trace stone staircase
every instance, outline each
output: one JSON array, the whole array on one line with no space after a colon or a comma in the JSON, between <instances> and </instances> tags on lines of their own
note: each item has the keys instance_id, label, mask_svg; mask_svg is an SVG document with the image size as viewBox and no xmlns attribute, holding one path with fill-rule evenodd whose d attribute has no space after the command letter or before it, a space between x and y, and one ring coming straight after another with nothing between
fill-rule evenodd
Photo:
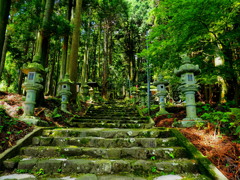
<instances>
[{"instance_id":1,"label":"stone staircase","mask_svg":"<svg viewBox=\"0 0 240 180\"><path fill-rule=\"evenodd\" d=\"M80 118L76 118L72 120L72 125L77 126L83 128L93 128L97 127L112 128L149 128L153 126L154 124L153 122L151 123L150 119L144 118L140 116L136 108L130 107L125 107L124 105L120 106L108 105L104 105L106 106L92 107L91 107L85 116Z\"/></svg>"},{"instance_id":2,"label":"stone staircase","mask_svg":"<svg viewBox=\"0 0 240 180\"><path fill-rule=\"evenodd\" d=\"M199 174L198 165L196 161L190 158L185 148L179 146L177 138L173 136L170 130L162 128L156 128L148 129L150 120L141 117L134 108L130 107L127 108L121 107L104 106L106 107L92 107L84 117L73 120L71 124L79 127L65 128L45 129L40 136L33 137L31 146L21 148L20 155L4 161L5 169L16 173L29 173L35 175L29 179L67 179L96 180L152 180L162 175L171 174L176 174L186 178L203 180L209 178Z\"/></svg>"}]
</instances>

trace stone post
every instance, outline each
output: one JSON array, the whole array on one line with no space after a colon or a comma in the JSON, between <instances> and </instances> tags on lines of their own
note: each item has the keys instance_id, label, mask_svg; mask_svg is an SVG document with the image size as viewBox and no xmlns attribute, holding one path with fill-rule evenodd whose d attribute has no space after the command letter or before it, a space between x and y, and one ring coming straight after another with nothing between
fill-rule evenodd
<instances>
[{"instance_id":1,"label":"stone post","mask_svg":"<svg viewBox=\"0 0 240 180\"><path fill-rule=\"evenodd\" d=\"M45 71L42 65L38 63L34 62L35 63L29 63L27 66L22 68L22 72L28 76L25 79L25 81L22 86L26 92L26 99L24 103L24 113L22 117L19 119L28 123L33 124L40 125L39 122L43 122L39 119L35 117L34 116L34 110L36 102L36 97L37 91L41 90L43 87L43 85L41 85L41 82L43 82L43 79L41 74Z\"/></svg>"},{"instance_id":2,"label":"stone post","mask_svg":"<svg viewBox=\"0 0 240 180\"><path fill-rule=\"evenodd\" d=\"M200 70L198 65L195 65L191 64L190 59L186 54L185 54L181 56L183 64L184 65L181 65L179 69L175 69L174 72L177 76L181 77L181 84L179 88L185 95L186 97L186 110L187 116L181 121L180 126L185 127L191 127L195 125L196 125L197 122L204 122L201 118L197 117L196 111L195 94L199 86L196 83L194 76L194 74L196 74L200 73Z\"/></svg>"},{"instance_id":3,"label":"stone post","mask_svg":"<svg viewBox=\"0 0 240 180\"><path fill-rule=\"evenodd\" d=\"M154 85L157 86L157 95L159 98L159 110L158 115L167 114L169 113L165 110L165 98L167 94L166 86L169 84L166 80L165 81L161 75L160 74L158 81L154 82Z\"/></svg>"},{"instance_id":4,"label":"stone post","mask_svg":"<svg viewBox=\"0 0 240 180\"><path fill-rule=\"evenodd\" d=\"M60 80L59 84L61 85L61 89L59 93L59 95L61 95L62 96L61 101L61 110L65 112L69 112L67 110L67 106L69 98L69 97L72 93L70 92L70 88L71 82L69 78L69 76L67 73L62 80Z\"/></svg>"}]
</instances>

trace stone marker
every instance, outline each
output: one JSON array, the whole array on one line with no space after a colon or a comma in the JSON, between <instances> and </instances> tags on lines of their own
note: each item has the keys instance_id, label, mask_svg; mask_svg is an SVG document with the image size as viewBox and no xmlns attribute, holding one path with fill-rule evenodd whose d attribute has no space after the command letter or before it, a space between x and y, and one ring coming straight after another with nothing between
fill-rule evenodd
<instances>
[{"instance_id":1,"label":"stone marker","mask_svg":"<svg viewBox=\"0 0 240 180\"><path fill-rule=\"evenodd\" d=\"M69 75L67 74L65 74L64 78L60 80L59 85L61 85L61 89L59 93L59 95L61 95L62 96L61 101L61 110L65 112L69 112L67 110L67 106L69 98L69 97L72 93L70 92L70 88L71 82L69 78Z\"/></svg>"},{"instance_id":2,"label":"stone marker","mask_svg":"<svg viewBox=\"0 0 240 180\"><path fill-rule=\"evenodd\" d=\"M179 86L180 91L184 93L186 98L186 109L187 117L182 120L180 124L181 127L191 127L195 125L196 125L197 122L204 122L201 118L197 117L196 111L195 94L199 86L198 84L197 86L194 76L194 74L196 74L200 73L200 70L198 65L195 65L191 63L190 58L186 55L188 54L184 54L181 56L183 65L181 65L179 69L175 69L174 72L177 76L181 77L181 83L180 88Z\"/></svg>"},{"instance_id":3,"label":"stone marker","mask_svg":"<svg viewBox=\"0 0 240 180\"><path fill-rule=\"evenodd\" d=\"M160 75L158 81L154 82L154 85L157 86L157 94L156 94L159 98L159 110L158 114L160 115L164 114L168 114L168 113L165 109L165 98L167 94L166 86L169 84L166 80L163 79L162 75Z\"/></svg>"}]
</instances>

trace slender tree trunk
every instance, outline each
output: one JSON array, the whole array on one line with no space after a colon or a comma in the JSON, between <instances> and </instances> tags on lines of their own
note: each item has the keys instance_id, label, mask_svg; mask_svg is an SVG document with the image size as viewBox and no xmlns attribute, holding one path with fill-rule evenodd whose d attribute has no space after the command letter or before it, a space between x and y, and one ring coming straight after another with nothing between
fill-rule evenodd
<instances>
[{"instance_id":1,"label":"slender tree trunk","mask_svg":"<svg viewBox=\"0 0 240 180\"><path fill-rule=\"evenodd\" d=\"M53 10L54 4L54 0L46 0L44 12L43 17L42 24L38 33L37 40L36 49L36 53L33 58L33 62L36 62L40 64L44 67L47 67L48 62L48 50L50 35L48 30L47 29L48 23L49 25L50 20ZM43 74L43 80L44 78L43 84L44 88L38 92L37 101L35 101L39 104L43 104L44 102L44 92L45 88L46 76L47 75ZM44 0L42 1L44 4Z\"/></svg>"},{"instance_id":2,"label":"slender tree trunk","mask_svg":"<svg viewBox=\"0 0 240 180\"><path fill-rule=\"evenodd\" d=\"M104 54L103 71L102 88L102 92L103 98L107 100L108 98L107 94L108 86L108 72L109 56L109 29L107 28L105 29L104 38Z\"/></svg>"},{"instance_id":3,"label":"slender tree trunk","mask_svg":"<svg viewBox=\"0 0 240 180\"><path fill-rule=\"evenodd\" d=\"M85 85L87 82L88 78L88 74L89 58L89 49L90 33L90 25L91 25L89 21L88 24L86 35L85 49L84 54L84 59L82 67L81 83L81 85Z\"/></svg>"},{"instance_id":4,"label":"slender tree trunk","mask_svg":"<svg viewBox=\"0 0 240 180\"><path fill-rule=\"evenodd\" d=\"M6 35L4 42L4 46L3 47L1 60L0 67L0 81L2 79L2 75L4 68L6 57L7 49L8 39L8 35Z\"/></svg>"},{"instance_id":5,"label":"slender tree trunk","mask_svg":"<svg viewBox=\"0 0 240 180\"><path fill-rule=\"evenodd\" d=\"M226 79L226 81L228 85L228 89L227 94L228 100L232 100L235 101L236 104L239 104L240 93L238 92L239 90L239 85L240 87L238 80L238 76L235 70L234 66L234 62L233 53L231 49L229 48L231 47L229 43L227 46L223 46L223 51L225 59L225 65L228 65L228 68L232 70L228 72L230 73L231 79Z\"/></svg>"},{"instance_id":6,"label":"slender tree trunk","mask_svg":"<svg viewBox=\"0 0 240 180\"><path fill-rule=\"evenodd\" d=\"M5 40L5 36L6 28L8 21L9 11L10 13L11 0L0 0L0 58L2 58L2 53ZM1 63L2 59L0 62Z\"/></svg>"},{"instance_id":7,"label":"slender tree trunk","mask_svg":"<svg viewBox=\"0 0 240 180\"><path fill-rule=\"evenodd\" d=\"M61 64L60 79L64 78L64 76L66 73L67 62L68 50L69 34L65 34L64 37L62 52ZM71 18L72 3L72 0L66 0L67 2L67 6L68 10L66 14L66 17L65 17L69 22Z\"/></svg>"},{"instance_id":8,"label":"slender tree trunk","mask_svg":"<svg viewBox=\"0 0 240 180\"><path fill-rule=\"evenodd\" d=\"M102 45L101 36L102 32L101 34L102 28L102 23L100 20L98 31L98 61L97 65L98 69L97 78L99 78L102 73L101 72L101 51Z\"/></svg>"},{"instance_id":9,"label":"slender tree trunk","mask_svg":"<svg viewBox=\"0 0 240 180\"><path fill-rule=\"evenodd\" d=\"M75 14L74 17L73 21L74 23L74 27L72 37L71 49L69 63L69 67L68 67L70 79L72 81L75 83L77 82L78 74L78 52L79 44L80 32L81 18L82 0L76 0ZM73 88L72 86L72 98L75 99L76 99L76 91L75 84Z\"/></svg>"},{"instance_id":10,"label":"slender tree trunk","mask_svg":"<svg viewBox=\"0 0 240 180\"><path fill-rule=\"evenodd\" d=\"M93 56L92 65L91 78L94 83L96 81L97 73L97 46L95 45L93 45ZM95 41L97 45L98 43L98 39L96 35L93 40L94 43Z\"/></svg>"},{"instance_id":11,"label":"slender tree trunk","mask_svg":"<svg viewBox=\"0 0 240 180\"><path fill-rule=\"evenodd\" d=\"M44 14L42 24L41 29L38 33L36 51L36 53L33 60L35 62L37 62L43 65L43 67L45 67L47 66L48 54L48 50L50 35L48 32L47 27L50 21L51 16L53 11L54 4L54 0L47 0L45 6Z\"/></svg>"}]
</instances>

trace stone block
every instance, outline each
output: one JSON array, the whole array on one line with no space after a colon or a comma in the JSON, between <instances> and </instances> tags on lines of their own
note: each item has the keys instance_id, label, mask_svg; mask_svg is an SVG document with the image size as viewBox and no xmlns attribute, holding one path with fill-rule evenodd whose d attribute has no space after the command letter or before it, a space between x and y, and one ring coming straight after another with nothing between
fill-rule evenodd
<instances>
[{"instance_id":1,"label":"stone block","mask_svg":"<svg viewBox=\"0 0 240 180\"><path fill-rule=\"evenodd\" d=\"M92 161L83 159L70 159L72 160L68 160L64 162L63 161L62 168L62 173L70 174L71 173L90 173L90 171L94 168L93 163Z\"/></svg>"},{"instance_id":2,"label":"stone block","mask_svg":"<svg viewBox=\"0 0 240 180\"><path fill-rule=\"evenodd\" d=\"M37 160L35 159L25 159L27 160L24 159L22 160L18 163L18 169L31 170L36 166L37 162Z\"/></svg>"},{"instance_id":3,"label":"stone block","mask_svg":"<svg viewBox=\"0 0 240 180\"><path fill-rule=\"evenodd\" d=\"M72 146L68 147L65 147L60 150L60 154L66 156L81 156L83 153L82 148L76 147L78 146Z\"/></svg>"},{"instance_id":4,"label":"stone block","mask_svg":"<svg viewBox=\"0 0 240 180\"><path fill-rule=\"evenodd\" d=\"M50 159L46 160L42 160L38 161L36 168L36 171L40 170L38 169L43 169L43 172L46 173L50 174L58 172L59 168L60 170L62 166L62 161L60 160L53 159Z\"/></svg>"},{"instance_id":5,"label":"stone block","mask_svg":"<svg viewBox=\"0 0 240 180\"><path fill-rule=\"evenodd\" d=\"M106 160L97 160L96 162L95 160L93 167L91 171L91 173L98 174L110 174L112 171L112 165L110 161Z\"/></svg>"},{"instance_id":6,"label":"stone block","mask_svg":"<svg viewBox=\"0 0 240 180\"><path fill-rule=\"evenodd\" d=\"M131 166L129 162L122 160L114 160L116 161L112 161L112 172L116 173L123 172L129 172L129 171L131 168Z\"/></svg>"}]
</instances>

